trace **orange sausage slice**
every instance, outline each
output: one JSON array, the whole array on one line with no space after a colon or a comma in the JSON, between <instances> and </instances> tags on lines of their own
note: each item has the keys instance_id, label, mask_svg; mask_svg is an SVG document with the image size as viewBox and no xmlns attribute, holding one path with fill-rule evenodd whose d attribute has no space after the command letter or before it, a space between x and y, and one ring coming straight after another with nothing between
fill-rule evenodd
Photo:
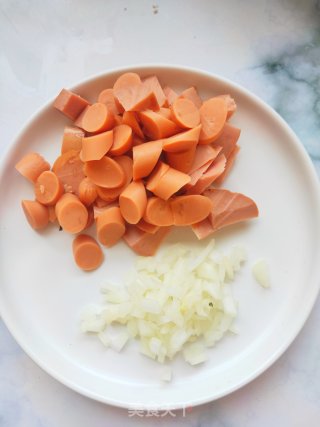
<instances>
[{"instance_id":1,"label":"orange sausage slice","mask_svg":"<svg viewBox=\"0 0 320 427\"><path fill-rule=\"evenodd\" d=\"M199 110L202 104L202 100L199 95L195 87L190 87L182 92L180 95L181 98L187 99L193 102L194 106L195 105Z\"/></svg>"},{"instance_id":2,"label":"orange sausage slice","mask_svg":"<svg viewBox=\"0 0 320 427\"><path fill-rule=\"evenodd\" d=\"M188 195L184 196L179 196L171 200L170 203L172 211L174 221L174 225L178 226L182 226L191 225L195 223L199 222L206 218L210 214L213 205L211 200L209 198L202 195Z\"/></svg>"},{"instance_id":3,"label":"orange sausage slice","mask_svg":"<svg viewBox=\"0 0 320 427\"><path fill-rule=\"evenodd\" d=\"M166 152L166 159L169 165L175 169L185 173L189 173L191 167L194 160L195 155L197 146L195 145L188 150L181 152L174 153L168 152Z\"/></svg>"},{"instance_id":4,"label":"orange sausage slice","mask_svg":"<svg viewBox=\"0 0 320 427\"><path fill-rule=\"evenodd\" d=\"M103 253L100 247L94 238L85 234L81 234L74 238L72 246L74 259L76 263L79 268L85 271L90 271L94 270L100 266L103 261Z\"/></svg>"},{"instance_id":5,"label":"orange sausage slice","mask_svg":"<svg viewBox=\"0 0 320 427\"><path fill-rule=\"evenodd\" d=\"M83 119L90 106L89 104L80 114L74 122L75 127L77 127L83 129L84 129L83 126Z\"/></svg>"},{"instance_id":6,"label":"orange sausage slice","mask_svg":"<svg viewBox=\"0 0 320 427\"><path fill-rule=\"evenodd\" d=\"M111 131L104 132L97 135L92 136L83 138L82 143L82 149L80 155L81 160L84 162L96 160L100 160L106 153L110 151L114 141L114 130L109 130Z\"/></svg>"},{"instance_id":7,"label":"orange sausage slice","mask_svg":"<svg viewBox=\"0 0 320 427\"><path fill-rule=\"evenodd\" d=\"M196 151L195 157L191 167L189 173L191 179L189 184L185 187L187 189L196 185L198 181L209 168L214 160L216 159L221 151L221 147L216 147L214 148L209 145L198 145ZM191 194L199 194L201 193L196 193L192 192Z\"/></svg>"},{"instance_id":8,"label":"orange sausage slice","mask_svg":"<svg viewBox=\"0 0 320 427\"><path fill-rule=\"evenodd\" d=\"M224 171L215 181L215 185L221 185L224 181L230 172L232 168L237 155L240 150L240 148L237 144L234 149L229 156L226 163Z\"/></svg>"},{"instance_id":9,"label":"orange sausage slice","mask_svg":"<svg viewBox=\"0 0 320 427\"><path fill-rule=\"evenodd\" d=\"M240 129L233 126L228 123L226 123L220 136L214 141L213 145L214 147L218 146L222 147L222 149L221 153L224 154L227 160L234 149L240 136L241 131Z\"/></svg>"},{"instance_id":10,"label":"orange sausage slice","mask_svg":"<svg viewBox=\"0 0 320 427\"><path fill-rule=\"evenodd\" d=\"M123 107L116 96L115 97L115 92L118 91L124 90L124 96L126 96L128 90L129 91L130 91L130 87L139 85L141 84L141 80L139 75L135 73L125 73L120 76L116 81L113 87L113 94L115 98L115 102L119 111L121 112L125 111Z\"/></svg>"},{"instance_id":11,"label":"orange sausage slice","mask_svg":"<svg viewBox=\"0 0 320 427\"><path fill-rule=\"evenodd\" d=\"M189 173L190 177L190 181L186 186L185 188L186 190L191 187L195 186L199 179L200 179L210 166L212 162L213 161L209 161L198 169L192 173ZM197 193L191 193L194 194L199 194Z\"/></svg>"},{"instance_id":12,"label":"orange sausage slice","mask_svg":"<svg viewBox=\"0 0 320 427\"><path fill-rule=\"evenodd\" d=\"M110 207L107 203L105 206L98 206L94 205L93 208L93 214L95 220L101 213L102 213L107 209L111 208Z\"/></svg>"},{"instance_id":13,"label":"orange sausage slice","mask_svg":"<svg viewBox=\"0 0 320 427\"><path fill-rule=\"evenodd\" d=\"M139 112L139 117L143 126L143 130L144 134L154 140L157 140L171 136L176 134L179 130L178 126L172 121L168 119L162 115L156 112L150 110Z\"/></svg>"},{"instance_id":14,"label":"orange sausage slice","mask_svg":"<svg viewBox=\"0 0 320 427\"><path fill-rule=\"evenodd\" d=\"M151 174L148 179L146 187L148 190L153 192L162 176L168 171L169 167L170 166L166 164L160 161L159 161Z\"/></svg>"},{"instance_id":15,"label":"orange sausage slice","mask_svg":"<svg viewBox=\"0 0 320 427\"><path fill-rule=\"evenodd\" d=\"M207 189L204 194L212 201L214 207L209 215L209 219L214 230L220 229L228 225L230 225L256 217L260 214L254 201L250 198L242 194L222 189Z\"/></svg>"},{"instance_id":16,"label":"orange sausage slice","mask_svg":"<svg viewBox=\"0 0 320 427\"><path fill-rule=\"evenodd\" d=\"M220 97L214 97L204 102L200 108L200 113L202 128L201 130L199 144L208 144L214 141L219 137L222 132L227 116L227 105L226 100Z\"/></svg>"},{"instance_id":17,"label":"orange sausage slice","mask_svg":"<svg viewBox=\"0 0 320 427\"><path fill-rule=\"evenodd\" d=\"M123 74L118 78L114 84L113 89L114 91L139 84L141 83L141 81L140 76L136 73L129 72Z\"/></svg>"},{"instance_id":18,"label":"orange sausage slice","mask_svg":"<svg viewBox=\"0 0 320 427\"><path fill-rule=\"evenodd\" d=\"M127 156L119 156L114 159L117 164L122 168L125 175L125 180L124 184L120 187L112 189L108 188L97 187L97 191L100 198L107 202L111 202L117 199L122 192L129 184L132 180L133 168L133 162L131 158Z\"/></svg>"},{"instance_id":19,"label":"orange sausage slice","mask_svg":"<svg viewBox=\"0 0 320 427\"><path fill-rule=\"evenodd\" d=\"M120 207L110 207L105 210L97 216L96 220L97 234L98 241L105 246L110 247L117 243L122 236L125 232L125 223L120 211Z\"/></svg>"},{"instance_id":20,"label":"orange sausage slice","mask_svg":"<svg viewBox=\"0 0 320 427\"><path fill-rule=\"evenodd\" d=\"M134 251L138 254L142 256L154 256L163 241L170 231L171 227L161 227L153 234L140 230L137 226L129 225L123 237L123 239L128 246Z\"/></svg>"},{"instance_id":21,"label":"orange sausage slice","mask_svg":"<svg viewBox=\"0 0 320 427\"><path fill-rule=\"evenodd\" d=\"M151 76L149 77L148 77L143 80L143 84L144 86L155 94L159 107L163 107L166 102L166 95L165 95L157 77L155 76Z\"/></svg>"},{"instance_id":22,"label":"orange sausage slice","mask_svg":"<svg viewBox=\"0 0 320 427\"><path fill-rule=\"evenodd\" d=\"M187 190L186 194L201 194L224 172L226 165L226 159L224 155L220 154L213 162L197 181L196 183Z\"/></svg>"},{"instance_id":23,"label":"orange sausage slice","mask_svg":"<svg viewBox=\"0 0 320 427\"><path fill-rule=\"evenodd\" d=\"M191 175L205 165L209 167L211 163L218 155L221 151L221 147L217 146L214 147L209 145L198 145L196 149L194 160L190 169L190 173Z\"/></svg>"},{"instance_id":24,"label":"orange sausage slice","mask_svg":"<svg viewBox=\"0 0 320 427\"><path fill-rule=\"evenodd\" d=\"M228 94L224 94L226 95L219 95L218 97L225 99L225 100L227 104L227 119L229 119L235 112L237 108L237 106L235 100Z\"/></svg>"},{"instance_id":25,"label":"orange sausage slice","mask_svg":"<svg viewBox=\"0 0 320 427\"><path fill-rule=\"evenodd\" d=\"M78 195L78 190L80 182L85 178L84 169L84 165L79 156L79 152L76 150L70 150L57 158L52 168L53 172L57 175L64 187L65 192L72 192Z\"/></svg>"},{"instance_id":26,"label":"orange sausage slice","mask_svg":"<svg viewBox=\"0 0 320 427\"><path fill-rule=\"evenodd\" d=\"M132 145L132 131L131 127L125 124L122 124L113 128L113 143L109 153L114 156L119 156L129 151Z\"/></svg>"},{"instance_id":27,"label":"orange sausage slice","mask_svg":"<svg viewBox=\"0 0 320 427\"><path fill-rule=\"evenodd\" d=\"M117 115L121 112L118 109L113 92L113 89L109 88L107 89L106 89L101 92L100 93L98 97L98 102L101 103L105 104L110 111L115 115Z\"/></svg>"},{"instance_id":28,"label":"orange sausage slice","mask_svg":"<svg viewBox=\"0 0 320 427\"><path fill-rule=\"evenodd\" d=\"M136 113L131 111L125 111L123 114L123 119L122 123L127 125L131 127L132 131L134 132L136 136L142 139L144 139L144 135L141 128L136 116Z\"/></svg>"},{"instance_id":29,"label":"orange sausage slice","mask_svg":"<svg viewBox=\"0 0 320 427\"><path fill-rule=\"evenodd\" d=\"M117 101L118 101L125 111L142 111L148 109L154 110L158 110L159 106L156 95L153 90L152 90L142 83L138 83L130 86L127 86L117 89L114 88L114 95Z\"/></svg>"},{"instance_id":30,"label":"orange sausage slice","mask_svg":"<svg viewBox=\"0 0 320 427\"><path fill-rule=\"evenodd\" d=\"M70 91L63 88L57 97L54 102L53 106L58 110L69 118L74 121L82 112L89 104L86 100Z\"/></svg>"},{"instance_id":31,"label":"orange sausage slice","mask_svg":"<svg viewBox=\"0 0 320 427\"><path fill-rule=\"evenodd\" d=\"M145 221L151 224L162 227L165 226L170 226L174 224L173 211L172 213L171 205L170 201L166 201L160 198L156 197L150 197L147 202L147 206L143 218Z\"/></svg>"},{"instance_id":32,"label":"orange sausage slice","mask_svg":"<svg viewBox=\"0 0 320 427\"><path fill-rule=\"evenodd\" d=\"M140 86L141 84L141 80L139 75L135 73L126 73L124 74L123 74L119 77L118 78L113 86L113 93L118 110L122 113L124 110L123 106L121 104L115 94L116 91L120 91L124 88L124 97L128 96L128 94L127 89L130 93L130 88L136 86ZM130 94L129 97L130 99Z\"/></svg>"},{"instance_id":33,"label":"orange sausage slice","mask_svg":"<svg viewBox=\"0 0 320 427\"><path fill-rule=\"evenodd\" d=\"M49 220L49 212L47 207L41 204L37 201L29 200L22 200L21 204L25 215L28 222L33 229L38 230L45 228L48 224Z\"/></svg>"},{"instance_id":34,"label":"orange sausage slice","mask_svg":"<svg viewBox=\"0 0 320 427\"><path fill-rule=\"evenodd\" d=\"M50 223L54 223L57 219L55 212L55 206L48 206L49 220Z\"/></svg>"},{"instance_id":35,"label":"orange sausage slice","mask_svg":"<svg viewBox=\"0 0 320 427\"><path fill-rule=\"evenodd\" d=\"M111 188L115 188L119 187L124 184L125 180L125 175L123 170L119 164L114 160L106 156L101 159L102 160L86 162L84 170L86 175L90 178L93 183L100 187Z\"/></svg>"},{"instance_id":36,"label":"orange sausage slice","mask_svg":"<svg viewBox=\"0 0 320 427\"><path fill-rule=\"evenodd\" d=\"M56 203L62 195L64 191L63 185L61 183L59 179L55 173L51 171L44 171L38 178L36 182L34 187L36 200L41 203L48 206L52 206L56 204Z\"/></svg>"},{"instance_id":37,"label":"orange sausage slice","mask_svg":"<svg viewBox=\"0 0 320 427\"><path fill-rule=\"evenodd\" d=\"M146 191L144 185L141 181L132 181L120 195L119 200L119 204L121 213L123 217L127 222L131 224L135 224L139 222L143 215L145 211L147 203L147 198Z\"/></svg>"},{"instance_id":38,"label":"orange sausage slice","mask_svg":"<svg viewBox=\"0 0 320 427\"><path fill-rule=\"evenodd\" d=\"M112 129L115 121L113 113L108 108L105 104L99 102L92 105L86 109L82 118L81 123L81 127L86 131L92 133L100 133Z\"/></svg>"},{"instance_id":39,"label":"orange sausage slice","mask_svg":"<svg viewBox=\"0 0 320 427\"><path fill-rule=\"evenodd\" d=\"M84 178L80 183L79 188L79 198L82 203L87 207L91 205L96 199L98 194L96 185L88 178Z\"/></svg>"},{"instance_id":40,"label":"orange sausage slice","mask_svg":"<svg viewBox=\"0 0 320 427\"><path fill-rule=\"evenodd\" d=\"M182 128L194 128L199 125L200 121L200 114L199 110L191 100L183 98L177 98L171 106L172 118L175 123Z\"/></svg>"},{"instance_id":41,"label":"orange sausage slice","mask_svg":"<svg viewBox=\"0 0 320 427\"><path fill-rule=\"evenodd\" d=\"M82 147L82 139L85 135L85 132L81 129L77 127L71 126L65 126L64 131L63 138L61 148L61 154L63 154L67 152L68 151L73 150L80 151Z\"/></svg>"},{"instance_id":42,"label":"orange sausage slice","mask_svg":"<svg viewBox=\"0 0 320 427\"><path fill-rule=\"evenodd\" d=\"M170 108L161 107L157 112L157 113L161 115L167 119L172 121L172 113Z\"/></svg>"},{"instance_id":43,"label":"orange sausage slice","mask_svg":"<svg viewBox=\"0 0 320 427\"><path fill-rule=\"evenodd\" d=\"M88 218L87 223L84 230L86 230L90 228L94 223L94 213L93 208L91 205L88 209Z\"/></svg>"},{"instance_id":44,"label":"orange sausage slice","mask_svg":"<svg viewBox=\"0 0 320 427\"><path fill-rule=\"evenodd\" d=\"M88 220L88 212L86 207L84 206L76 195L69 193L65 193L58 201L55 208L57 219L59 223L63 230L69 233L74 234L81 232L86 227Z\"/></svg>"},{"instance_id":45,"label":"orange sausage slice","mask_svg":"<svg viewBox=\"0 0 320 427\"><path fill-rule=\"evenodd\" d=\"M122 115L115 115L114 118L114 126L117 126L123 124L123 119Z\"/></svg>"},{"instance_id":46,"label":"orange sausage slice","mask_svg":"<svg viewBox=\"0 0 320 427\"><path fill-rule=\"evenodd\" d=\"M139 145L143 144L145 142L144 139L142 139L134 135L132 139L132 145L133 147Z\"/></svg>"},{"instance_id":47,"label":"orange sausage slice","mask_svg":"<svg viewBox=\"0 0 320 427\"><path fill-rule=\"evenodd\" d=\"M50 170L50 165L42 156L37 153L28 153L15 165L15 169L23 176L31 182L35 183L40 174L45 171Z\"/></svg>"},{"instance_id":48,"label":"orange sausage slice","mask_svg":"<svg viewBox=\"0 0 320 427\"><path fill-rule=\"evenodd\" d=\"M94 207L101 208L105 207L110 205L110 202L108 202L99 197L99 194L94 203ZM97 187L97 191L98 189L100 187Z\"/></svg>"},{"instance_id":49,"label":"orange sausage slice","mask_svg":"<svg viewBox=\"0 0 320 427\"><path fill-rule=\"evenodd\" d=\"M167 86L165 87L164 87L163 91L165 95L167 100L167 104L170 106L178 97L178 95L173 89L168 86Z\"/></svg>"},{"instance_id":50,"label":"orange sausage slice","mask_svg":"<svg viewBox=\"0 0 320 427\"><path fill-rule=\"evenodd\" d=\"M175 153L187 151L195 147L198 143L201 130L201 125L194 128L177 134L168 138L163 141L163 150L170 153Z\"/></svg>"},{"instance_id":51,"label":"orange sausage slice","mask_svg":"<svg viewBox=\"0 0 320 427\"><path fill-rule=\"evenodd\" d=\"M133 179L138 180L149 175L152 171L157 163L162 151L162 141L152 141L133 147Z\"/></svg>"},{"instance_id":52,"label":"orange sausage slice","mask_svg":"<svg viewBox=\"0 0 320 427\"><path fill-rule=\"evenodd\" d=\"M164 173L158 180L153 179L151 188L153 193L164 200L168 200L169 198L183 187L190 182L190 176L173 168L169 167ZM150 185L146 187L150 190Z\"/></svg>"},{"instance_id":53,"label":"orange sausage slice","mask_svg":"<svg viewBox=\"0 0 320 427\"><path fill-rule=\"evenodd\" d=\"M200 240L204 239L214 233L214 230L208 218L205 218L205 219L197 223L191 225L192 230L198 239Z\"/></svg>"},{"instance_id":54,"label":"orange sausage slice","mask_svg":"<svg viewBox=\"0 0 320 427\"><path fill-rule=\"evenodd\" d=\"M136 225L139 229L147 233L154 234L158 231L160 227L149 223L147 222L142 218Z\"/></svg>"}]
</instances>

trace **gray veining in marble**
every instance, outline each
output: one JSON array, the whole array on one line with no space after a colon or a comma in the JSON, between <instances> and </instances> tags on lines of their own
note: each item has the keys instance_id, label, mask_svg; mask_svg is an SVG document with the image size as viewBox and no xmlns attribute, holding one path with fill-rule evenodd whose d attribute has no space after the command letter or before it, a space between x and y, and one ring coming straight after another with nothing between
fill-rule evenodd
<instances>
[{"instance_id":1,"label":"gray veining in marble","mask_svg":"<svg viewBox=\"0 0 320 427\"><path fill-rule=\"evenodd\" d=\"M274 89L274 100L273 105L277 112L287 121L302 140L312 159L316 162L320 162L320 76L319 72L320 68L320 30L312 34L309 40L303 43L289 47L284 51L275 55L271 55L266 59L264 63L258 66L266 76L270 86L273 85Z\"/></svg>"}]
</instances>

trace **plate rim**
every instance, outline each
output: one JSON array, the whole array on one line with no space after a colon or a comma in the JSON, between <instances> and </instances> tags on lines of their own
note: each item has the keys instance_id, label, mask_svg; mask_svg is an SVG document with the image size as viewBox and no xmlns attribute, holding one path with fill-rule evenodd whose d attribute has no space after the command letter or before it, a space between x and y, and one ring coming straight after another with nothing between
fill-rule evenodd
<instances>
[{"instance_id":1,"label":"plate rim","mask_svg":"<svg viewBox=\"0 0 320 427\"><path fill-rule=\"evenodd\" d=\"M212 78L221 83L235 88L241 93L258 104L285 130L298 153L299 157L304 164L309 173L309 178L313 188L313 197L320 211L320 183L314 166L306 149L298 137L288 124L275 110L259 97L241 85L218 74L193 67L175 64L157 63L145 63L143 64L134 64L126 66L116 67L94 74L71 85L70 90L77 90L77 86L83 86L111 74L120 74L126 72L146 72L157 69L168 71L192 72L207 78ZM301 331L307 320L317 299L320 289L320 264L311 280L316 282L313 291L304 305L299 317L299 321L290 331L283 343L265 363L241 381L219 393L200 397L191 401L165 405L165 409L172 410L180 409L187 406L196 406L213 401L230 394L246 385L268 369L289 347ZM0 316L10 333L21 348L38 366L52 377L69 388L85 396L100 402L114 406L127 409L131 407L130 403L109 397L104 397L79 385L62 375L40 358L36 354L27 344L6 316L6 309L0 298ZM25 121L20 129L4 151L0 160L0 182L2 181L6 165L22 136L39 116L52 105L55 96L42 105L32 114ZM143 407L144 410L160 408L155 405L146 403Z\"/></svg>"}]
</instances>

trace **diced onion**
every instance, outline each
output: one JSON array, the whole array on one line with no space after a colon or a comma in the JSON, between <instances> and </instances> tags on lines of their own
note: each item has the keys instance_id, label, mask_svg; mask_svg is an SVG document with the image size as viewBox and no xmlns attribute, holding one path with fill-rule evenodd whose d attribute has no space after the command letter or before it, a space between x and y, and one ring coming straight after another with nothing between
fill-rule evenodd
<instances>
[{"instance_id":1,"label":"diced onion","mask_svg":"<svg viewBox=\"0 0 320 427\"><path fill-rule=\"evenodd\" d=\"M130 337L140 340L140 352L150 358L162 363L172 359L181 352L185 360L193 366L202 363L207 359L206 348L215 345L232 327L233 321L237 314L237 305L232 294L231 283L236 273L246 258L244 248L234 247L229 255L222 254L214 248L214 242L212 239L206 247L198 248L178 244L170 246L154 257L137 257L135 270L131 274L125 284L106 283L102 289L104 301L101 305L92 305L83 312L81 327L82 331L96 334L104 346L121 352ZM163 381L170 381L172 372L163 375Z\"/></svg>"},{"instance_id":2,"label":"diced onion","mask_svg":"<svg viewBox=\"0 0 320 427\"><path fill-rule=\"evenodd\" d=\"M267 263L265 259L260 259L253 265L252 270L253 275L257 282L264 288L268 288L270 287L270 283L269 272Z\"/></svg>"},{"instance_id":3,"label":"diced onion","mask_svg":"<svg viewBox=\"0 0 320 427\"><path fill-rule=\"evenodd\" d=\"M197 365L195 364L203 363L207 358L206 349L204 345L198 342L186 345L184 349L183 350L183 356L185 360L186 361L192 365Z\"/></svg>"}]
</instances>

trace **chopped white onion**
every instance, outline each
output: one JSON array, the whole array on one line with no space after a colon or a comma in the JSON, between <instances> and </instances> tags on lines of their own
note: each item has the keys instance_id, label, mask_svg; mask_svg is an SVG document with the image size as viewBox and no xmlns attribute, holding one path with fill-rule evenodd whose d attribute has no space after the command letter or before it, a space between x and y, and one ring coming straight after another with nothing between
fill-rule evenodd
<instances>
[{"instance_id":1,"label":"chopped white onion","mask_svg":"<svg viewBox=\"0 0 320 427\"><path fill-rule=\"evenodd\" d=\"M99 306L94 304L89 304L85 309L82 314L82 321L80 327L82 332L98 333L99 332L103 330L105 326L105 322L101 315L102 309L103 308Z\"/></svg>"},{"instance_id":2,"label":"chopped white onion","mask_svg":"<svg viewBox=\"0 0 320 427\"><path fill-rule=\"evenodd\" d=\"M204 345L198 342L190 344L187 344L183 350L183 356L185 361L186 361L192 365L196 365L197 364L202 363L207 360L207 358L206 349Z\"/></svg>"},{"instance_id":3,"label":"chopped white onion","mask_svg":"<svg viewBox=\"0 0 320 427\"><path fill-rule=\"evenodd\" d=\"M193 366L206 361L206 347L211 347L232 329L232 323L237 314L237 305L232 295L231 282L246 257L244 248L234 247L229 255L222 254L214 248L213 239L205 248L198 248L177 244L171 246L154 257L137 257L135 272L131 273L124 285L107 283L101 288L104 301L100 306L92 305L83 312L81 327L82 331L96 333L102 344L120 352L130 338L140 339L140 353L161 363L174 358L181 351L185 360ZM171 377L168 372L163 375L163 380L170 381Z\"/></svg>"},{"instance_id":4,"label":"chopped white onion","mask_svg":"<svg viewBox=\"0 0 320 427\"><path fill-rule=\"evenodd\" d=\"M105 333L106 332L100 332L97 334L99 339L104 346L108 348L110 345L110 341L108 337Z\"/></svg>"},{"instance_id":5,"label":"chopped white onion","mask_svg":"<svg viewBox=\"0 0 320 427\"><path fill-rule=\"evenodd\" d=\"M116 327L108 328L106 332L106 336L110 346L114 351L120 352L124 347L128 341L130 337L127 328L121 326L119 327L120 326Z\"/></svg>"},{"instance_id":6,"label":"chopped white onion","mask_svg":"<svg viewBox=\"0 0 320 427\"><path fill-rule=\"evenodd\" d=\"M270 281L268 267L267 263L265 259L260 259L253 265L252 270L253 275L256 280L261 286L265 288L269 288L270 286Z\"/></svg>"}]
</instances>

